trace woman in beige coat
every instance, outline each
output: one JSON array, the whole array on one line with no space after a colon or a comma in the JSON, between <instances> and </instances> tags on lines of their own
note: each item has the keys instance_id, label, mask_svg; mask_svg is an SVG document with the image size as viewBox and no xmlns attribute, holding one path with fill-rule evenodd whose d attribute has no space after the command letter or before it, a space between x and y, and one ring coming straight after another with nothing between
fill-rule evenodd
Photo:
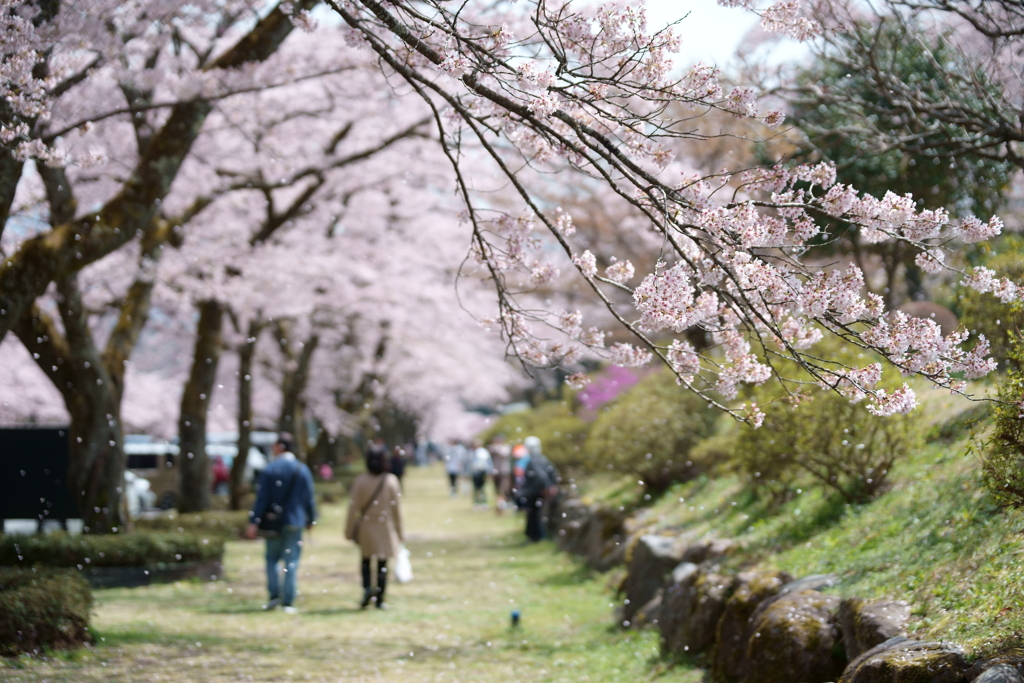
<instances>
[{"instance_id":1,"label":"woman in beige coat","mask_svg":"<svg viewBox=\"0 0 1024 683\"><path fill-rule=\"evenodd\" d=\"M358 543L362 557L362 575L364 594L361 606L364 610L375 599L377 608L385 608L384 597L387 580L387 560L397 556L403 540L400 485L397 477L387 471L388 457L385 451L371 450L366 459L367 472L356 477L350 489L350 502L346 525L345 537ZM375 590L371 584L371 557L377 557L377 582Z\"/></svg>"}]
</instances>

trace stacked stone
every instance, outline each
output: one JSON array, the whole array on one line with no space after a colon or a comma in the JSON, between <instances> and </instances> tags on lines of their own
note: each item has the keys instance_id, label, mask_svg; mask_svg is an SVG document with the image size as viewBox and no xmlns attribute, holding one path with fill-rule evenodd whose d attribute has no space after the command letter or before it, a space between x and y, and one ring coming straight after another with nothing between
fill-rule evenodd
<instances>
[{"instance_id":1,"label":"stacked stone","mask_svg":"<svg viewBox=\"0 0 1024 683\"><path fill-rule=\"evenodd\" d=\"M623 599L615 617L624 628L657 628L664 656L686 658L708 668L712 680L728 683L1024 683L1024 650L1011 650L969 665L962 650L953 644L911 640L904 635L911 611L907 602L841 597L822 591L838 583L836 576L818 575L796 579L784 572L748 571L733 574L723 569L720 561L736 547L732 541L643 533L641 525L601 506L570 501L555 511L553 529L560 547L603 571L624 563L627 570L619 589Z\"/></svg>"}]
</instances>

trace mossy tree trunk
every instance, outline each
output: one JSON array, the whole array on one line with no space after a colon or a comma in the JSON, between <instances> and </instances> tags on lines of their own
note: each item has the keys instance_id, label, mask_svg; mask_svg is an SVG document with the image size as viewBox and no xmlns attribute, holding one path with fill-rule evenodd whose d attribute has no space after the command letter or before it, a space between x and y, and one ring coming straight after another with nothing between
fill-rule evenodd
<instances>
[{"instance_id":1,"label":"mossy tree trunk","mask_svg":"<svg viewBox=\"0 0 1024 683\"><path fill-rule=\"evenodd\" d=\"M209 459L206 453L206 434L207 416L215 381L222 345L222 326L224 306L216 300L206 300L199 304L199 315L192 369L183 393L179 422L179 438L181 478L181 489L179 499L179 511L184 512L199 512L209 508L211 499L212 475Z\"/></svg>"}]
</instances>

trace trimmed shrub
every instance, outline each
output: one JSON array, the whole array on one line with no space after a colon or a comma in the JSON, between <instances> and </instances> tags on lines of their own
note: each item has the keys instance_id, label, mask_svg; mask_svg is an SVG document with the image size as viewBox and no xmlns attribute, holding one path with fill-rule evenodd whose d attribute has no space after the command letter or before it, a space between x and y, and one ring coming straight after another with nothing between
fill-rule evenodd
<instances>
[{"instance_id":1,"label":"trimmed shrub","mask_svg":"<svg viewBox=\"0 0 1024 683\"><path fill-rule=\"evenodd\" d=\"M11 656L27 653L37 653L45 649L74 647L92 640L88 628L92 597L88 582L73 570L32 569L5 567L0 569L0 655Z\"/></svg>"},{"instance_id":2,"label":"trimmed shrub","mask_svg":"<svg viewBox=\"0 0 1024 683\"><path fill-rule=\"evenodd\" d=\"M1024 349L1019 341L1009 350L1013 368L999 385L998 396L1000 402L993 404L994 429L981 453L983 482L998 504L1005 507L1024 507L1024 421L1021 416L1024 394L1024 366Z\"/></svg>"},{"instance_id":3,"label":"trimmed shrub","mask_svg":"<svg viewBox=\"0 0 1024 683\"><path fill-rule=\"evenodd\" d=\"M70 536L64 533L24 536L3 535L0 539L0 566L24 566L43 565L53 567L142 567L163 563L196 562L221 559L224 551L224 536L213 534L175 533L144 533Z\"/></svg>"},{"instance_id":4,"label":"trimmed shrub","mask_svg":"<svg viewBox=\"0 0 1024 683\"><path fill-rule=\"evenodd\" d=\"M809 474L819 484L838 493L848 502L864 502L875 496L881 489L893 465L922 444L923 435L921 411L888 417L877 417L870 414L863 403L854 403L832 391L820 390L814 392L796 408L786 401L775 401L762 408L767 416L759 430L743 424L738 430L733 460L754 488L767 490L776 498L785 496L802 474Z\"/></svg>"},{"instance_id":5,"label":"trimmed shrub","mask_svg":"<svg viewBox=\"0 0 1024 683\"><path fill-rule=\"evenodd\" d=\"M662 370L649 376L636 385L614 405L602 412L592 426L586 448L588 468L596 471L609 470L634 476L643 481L647 492L658 494L676 482L693 478L700 471L690 456L691 449L701 440L711 434L719 413L697 395L677 385L675 377Z\"/></svg>"},{"instance_id":6,"label":"trimmed shrub","mask_svg":"<svg viewBox=\"0 0 1024 683\"><path fill-rule=\"evenodd\" d=\"M207 537L212 534L233 538L243 537L248 521L248 510L237 511L207 511L200 513L190 513L180 514L175 511L153 518L136 520L134 524L137 531L155 532L172 532L198 534Z\"/></svg>"},{"instance_id":7,"label":"trimmed shrub","mask_svg":"<svg viewBox=\"0 0 1024 683\"><path fill-rule=\"evenodd\" d=\"M541 404L533 409L504 415L479 436L486 443L499 434L504 434L509 443L519 443L528 436L536 436L541 439L544 455L559 469L570 469L584 467L586 463L583 451L590 426L574 414L568 401L550 401Z\"/></svg>"}]
</instances>

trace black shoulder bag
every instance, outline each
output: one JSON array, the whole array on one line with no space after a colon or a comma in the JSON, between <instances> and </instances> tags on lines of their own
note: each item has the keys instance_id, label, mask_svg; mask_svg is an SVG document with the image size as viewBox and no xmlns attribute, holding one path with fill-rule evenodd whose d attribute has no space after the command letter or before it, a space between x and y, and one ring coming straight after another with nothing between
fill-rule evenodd
<instances>
[{"instance_id":1,"label":"black shoulder bag","mask_svg":"<svg viewBox=\"0 0 1024 683\"><path fill-rule=\"evenodd\" d=\"M284 509L282 505L270 505L268 509L261 517L258 526L258 536L265 538L275 538L279 536L283 526L283 515ZM295 480L301 476L300 468L295 467L294 472L287 485L284 497L284 504L286 505L290 499L294 486Z\"/></svg>"},{"instance_id":2,"label":"black shoulder bag","mask_svg":"<svg viewBox=\"0 0 1024 683\"><path fill-rule=\"evenodd\" d=\"M361 510L359 515L356 520L353 531L352 539L357 545L359 541L359 531L362 519L379 494L385 482L386 473L381 475L381 480L368 501Z\"/></svg>"}]
</instances>

